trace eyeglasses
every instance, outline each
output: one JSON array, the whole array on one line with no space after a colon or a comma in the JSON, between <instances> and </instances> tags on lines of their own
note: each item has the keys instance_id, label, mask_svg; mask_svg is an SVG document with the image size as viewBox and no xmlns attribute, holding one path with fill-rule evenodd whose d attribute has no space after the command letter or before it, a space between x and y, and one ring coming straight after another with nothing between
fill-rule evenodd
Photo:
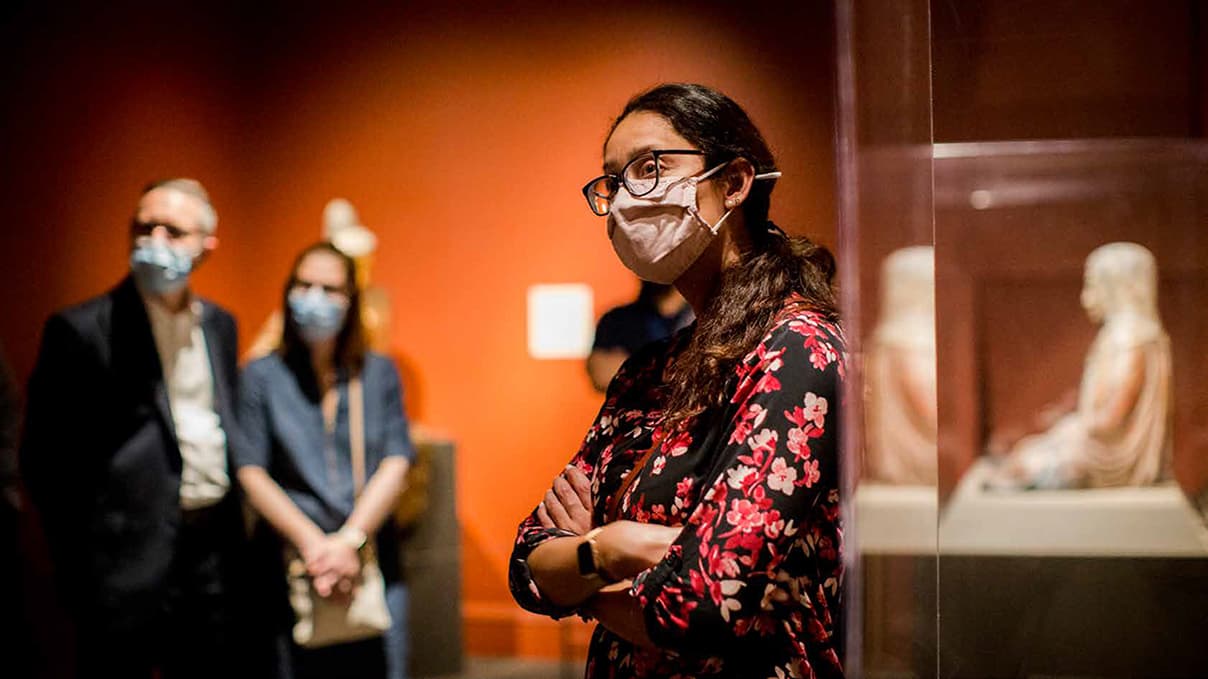
<instances>
[{"instance_id":1,"label":"eyeglasses","mask_svg":"<svg viewBox=\"0 0 1208 679\"><path fill-rule=\"evenodd\" d=\"M154 231L157 227L162 227L167 234L169 240L179 240L192 235L201 235L205 233L201 230L188 230L166 222L152 221L141 221L135 218L131 223L131 233L136 237L144 237L151 236Z\"/></svg>"},{"instance_id":2,"label":"eyeglasses","mask_svg":"<svg viewBox=\"0 0 1208 679\"><path fill-rule=\"evenodd\" d=\"M705 152L698 150L651 150L638 155L626 164L619 175L613 174L605 174L593 179L584 186L582 191L593 213L599 216L607 216L612 199L623 185L632 197L640 197L649 194L657 187L662 176L678 177L683 175L674 173L683 168L683 160L680 156L704 156Z\"/></svg>"},{"instance_id":3,"label":"eyeglasses","mask_svg":"<svg viewBox=\"0 0 1208 679\"><path fill-rule=\"evenodd\" d=\"M298 292L304 294L308 292L313 288L318 288L325 294L330 297L342 298L346 300L350 297L349 292L345 286L336 286L328 285L313 281L308 281L301 279L295 279L291 287L291 292Z\"/></svg>"}]
</instances>

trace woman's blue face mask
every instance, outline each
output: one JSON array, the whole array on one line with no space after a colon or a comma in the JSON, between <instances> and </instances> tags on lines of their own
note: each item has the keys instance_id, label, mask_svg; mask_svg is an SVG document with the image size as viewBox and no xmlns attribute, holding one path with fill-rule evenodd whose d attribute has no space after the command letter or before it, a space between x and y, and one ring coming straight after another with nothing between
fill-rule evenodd
<instances>
[{"instance_id":1,"label":"woman's blue face mask","mask_svg":"<svg viewBox=\"0 0 1208 679\"><path fill-rule=\"evenodd\" d=\"M289 311L298 327L304 341L312 344L326 341L335 337L343 327L347 315L348 303L347 298L337 297L326 292L318 285L307 288L298 287L291 291L288 297Z\"/></svg>"}]
</instances>

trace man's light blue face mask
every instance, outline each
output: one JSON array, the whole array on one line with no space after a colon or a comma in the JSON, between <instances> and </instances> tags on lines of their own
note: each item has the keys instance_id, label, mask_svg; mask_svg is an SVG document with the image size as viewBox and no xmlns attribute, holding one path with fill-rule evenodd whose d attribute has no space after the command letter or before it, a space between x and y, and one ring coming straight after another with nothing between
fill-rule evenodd
<instances>
[{"instance_id":1,"label":"man's light blue face mask","mask_svg":"<svg viewBox=\"0 0 1208 679\"><path fill-rule=\"evenodd\" d=\"M172 246L163 240L149 237L138 237L130 256L130 270L140 288L154 294L168 294L181 290L186 286L195 261L195 254L191 253L183 248Z\"/></svg>"}]
</instances>

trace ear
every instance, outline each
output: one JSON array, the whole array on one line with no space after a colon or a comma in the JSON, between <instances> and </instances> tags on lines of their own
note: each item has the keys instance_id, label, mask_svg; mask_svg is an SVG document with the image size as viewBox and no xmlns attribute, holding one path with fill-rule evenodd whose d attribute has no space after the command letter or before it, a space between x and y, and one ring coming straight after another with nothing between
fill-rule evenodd
<instances>
[{"instance_id":1,"label":"ear","mask_svg":"<svg viewBox=\"0 0 1208 679\"><path fill-rule=\"evenodd\" d=\"M211 235L209 236L205 236L202 240L202 247L195 260L195 266L199 265L206 260L207 260L212 251L218 246L218 240L216 236Z\"/></svg>"},{"instance_id":2,"label":"ear","mask_svg":"<svg viewBox=\"0 0 1208 679\"><path fill-rule=\"evenodd\" d=\"M754 180L755 169L751 162L745 158L740 157L730 162L725 171L723 186L724 190L723 197L724 204L727 209L733 209L738 207L746 200Z\"/></svg>"}]
</instances>

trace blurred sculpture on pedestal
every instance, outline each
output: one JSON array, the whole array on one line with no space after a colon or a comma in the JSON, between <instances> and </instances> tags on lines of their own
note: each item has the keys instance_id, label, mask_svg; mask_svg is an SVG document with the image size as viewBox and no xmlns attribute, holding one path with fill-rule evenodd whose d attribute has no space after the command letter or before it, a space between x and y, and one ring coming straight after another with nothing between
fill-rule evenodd
<instances>
[{"instance_id":1,"label":"blurred sculpture on pedestal","mask_svg":"<svg viewBox=\"0 0 1208 679\"><path fill-rule=\"evenodd\" d=\"M882 266L880 316L866 357L867 403L866 425L867 447L867 479L897 485L936 485L937 467L937 426L934 252L932 246L913 246L896 250L887 257Z\"/></svg>"},{"instance_id":2,"label":"blurred sculpture on pedestal","mask_svg":"<svg viewBox=\"0 0 1208 679\"><path fill-rule=\"evenodd\" d=\"M1135 243L1119 242L1097 247L1087 259L1081 302L1091 321L1102 324L1086 358L1076 409L1057 420L1049 429L1016 442L986 483L990 488L1023 489L1090 488L1151 485L1166 476L1171 452L1172 371L1170 342L1159 318L1157 300L1157 266L1151 251Z\"/></svg>"},{"instance_id":3,"label":"blurred sculpture on pedestal","mask_svg":"<svg viewBox=\"0 0 1208 679\"><path fill-rule=\"evenodd\" d=\"M325 205L323 216L323 239L354 259L361 293L361 317L369 347L374 351L388 355L390 346L390 305L388 296L384 289L372 283L371 274L374 254L377 248L377 237L372 231L360 223L359 216L350 202L342 198L334 198ZM279 311L274 311L264 324L244 359L249 361L269 353L278 347L282 330L282 318Z\"/></svg>"}]
</instances>

